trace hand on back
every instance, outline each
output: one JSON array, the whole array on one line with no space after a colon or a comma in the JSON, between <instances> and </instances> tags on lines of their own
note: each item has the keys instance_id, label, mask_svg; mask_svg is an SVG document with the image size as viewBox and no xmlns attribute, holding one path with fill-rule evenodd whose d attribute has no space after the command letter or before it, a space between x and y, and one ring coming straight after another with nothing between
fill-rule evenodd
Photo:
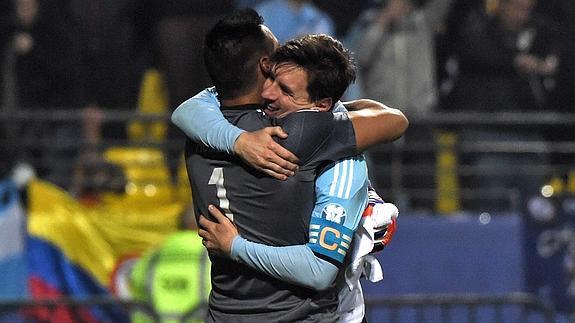
<instances>
[{"instance_id":1,"label":"hand on back","mask_svg":"<svg viewBox=\"0 0 575 323\"><path fill-rule=\"evenodd\" d=\"M276 142L273 137L276 136L283 139L287 138L287 135L280 126L263 128L257 131L249 132L245 132L239 136L235 143L234 148L235 153L250 165L255 168L277 179L284 180L294 175L298 167L297 163L299 162L298 158L292 153Z\"/></svg>"}]
</instances>

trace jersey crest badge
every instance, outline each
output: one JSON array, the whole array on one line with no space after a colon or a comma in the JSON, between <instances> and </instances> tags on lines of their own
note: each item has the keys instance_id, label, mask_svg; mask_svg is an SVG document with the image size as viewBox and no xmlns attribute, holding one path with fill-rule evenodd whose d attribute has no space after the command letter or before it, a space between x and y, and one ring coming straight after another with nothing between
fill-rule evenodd
<instances>
[{"instance_id":1,"label":"jersey crest badge","mask_svg":"<svg viewBox=\"0 0 575 323\"><path fill-rule=\"evenodd\" d=\"M326 219L326 220L334 222L340 224L344 223L346 215L346 211L345 208L338 204L334 203L330 203L325 206L322 211L322 218Z\"/></svg>"}]
</instances>

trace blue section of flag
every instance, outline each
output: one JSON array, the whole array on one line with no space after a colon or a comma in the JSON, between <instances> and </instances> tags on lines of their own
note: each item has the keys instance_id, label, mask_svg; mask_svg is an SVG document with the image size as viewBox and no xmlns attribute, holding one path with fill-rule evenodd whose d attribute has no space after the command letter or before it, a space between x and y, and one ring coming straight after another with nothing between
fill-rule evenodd
<instances>
[{"instance_id":1,"label":"blue section of flag","mask_svg":"<svg viewBox=\"0 0 575 323\"><path fill-rule=\"evenodd\" d=\"M72 263L55 247L49 243L43 240L29 236L27 240L27 252L29 272L30 276L41 280L44 284L48 285L57 290L63 295L81 299L90 296L105 296L109 295L108 291L102 286L98 284L80 267ZM128 318L125 311L115 305L98 308L94 307L90 308L90 312L96 318L98 322L108 321L113 322L127 322Z\"/></svg>"},{"instance_id":2,"label":"blue section of flag","mask_svg":"<svg viewBox=\"0 0 575 323\"><path fill-rule=\"evenodd\" d=\"M5 258L0 261L0 299L11 299L24 298L27 296L26 281L26 269L24 255L17 255L19 256Z\"/></svg>"}]
</instances>

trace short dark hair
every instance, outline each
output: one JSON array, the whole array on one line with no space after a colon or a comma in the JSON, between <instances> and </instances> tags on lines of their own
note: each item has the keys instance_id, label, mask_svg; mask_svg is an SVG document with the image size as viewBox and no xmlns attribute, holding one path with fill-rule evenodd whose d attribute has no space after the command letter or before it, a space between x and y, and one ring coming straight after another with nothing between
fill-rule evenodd
<instances>
[{"instance_id":1,"label":"short dark hair","mask_svg":"<svg viewBox=\"0 0 575 323\"><path fill-rule=\"evenodd\" d=\"M348 50L344 48L341 42L330 36L321 34L322 35L310 35L289 41L279 48L272 57L275 64L293 63L302 67L308 73L308 83L307 90L312 101L330 97L334 103L339 100L349 85L355 80L356 74L356 68Z\"/></svg>"},{"instance_id":2,"label":"short dark hair","mask_svg":"<svg viewBox=\"0 0 575 323\"><path fill-rule=\"evenodd\" d=\"M257 76L257 65L262 55L271 55L274 49L274 44L262 29L263 19L255 10L248 8L237 10L219 21L207 32L204 42L204 62L207 70L221 98L232 98L246 93L256 84Z\"/></svg>"}]
</instances>

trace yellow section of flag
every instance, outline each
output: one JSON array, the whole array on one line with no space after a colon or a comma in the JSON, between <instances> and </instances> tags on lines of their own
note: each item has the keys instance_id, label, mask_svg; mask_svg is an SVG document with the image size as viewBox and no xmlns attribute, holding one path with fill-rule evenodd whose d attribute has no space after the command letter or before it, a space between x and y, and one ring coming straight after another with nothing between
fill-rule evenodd
<instances>
[{"instance_id":1,"label":"yellow section of flag","mask_svg":"<svg viewBox=\"0 0 575 323\"><path fill-rule=\"evenodd\" d=\"M167 235L177 230L180 219L184 206L178 203L164 204L153 206L148 205L144 208L134 208L131 203L123 203L121 196L98 207L85 207L64 191L56 186L46 182L36 181L31 183L28 190L29 202L28 231L30 235L47 241L60 250L69 261L82 268L104 287L109 286L109 280L118 260L128 255L138 254L155 247L165 240Z\"/></svg>"}]
</instances>

